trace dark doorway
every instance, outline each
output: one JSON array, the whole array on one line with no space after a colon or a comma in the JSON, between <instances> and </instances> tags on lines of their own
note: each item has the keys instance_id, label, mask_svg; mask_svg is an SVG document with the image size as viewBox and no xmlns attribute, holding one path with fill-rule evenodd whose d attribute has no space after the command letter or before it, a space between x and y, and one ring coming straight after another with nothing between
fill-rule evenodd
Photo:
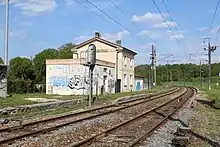
<instances>
[{"instance_id":1,"label":"dark doorway","mask_svg":"<svg viewBox=\"0 0 220 147\"><path fill-rule=\"evenodd\" d=\"M117 79L115 89L115 93L120 93L121 91L120 92L121 88L121 79Z\"/></svg>"}]
</instances>

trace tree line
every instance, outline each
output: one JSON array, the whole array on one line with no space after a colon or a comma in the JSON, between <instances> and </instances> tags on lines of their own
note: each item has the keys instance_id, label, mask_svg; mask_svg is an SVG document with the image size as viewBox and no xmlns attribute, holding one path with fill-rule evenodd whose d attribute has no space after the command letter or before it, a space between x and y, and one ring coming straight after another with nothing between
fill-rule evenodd
<instances>
[{"instance_id":1,"label":"tree line","mask_svg":"<svg viewBox=\"0 0 220 147\"><path fill-rule=\"evenodd\" d=\"M167 82L174 81L193 81L196 79L200 79L201 76L205 81L208 77L208 65L206 64L199 65L193 64L174 64L170 65L168 64L166 65L160 65L156 67L157 81L157 83ZM148 78L151 77L152 73L152 70L150 69L150 65L146 65L148 64L144 65L140 65L135 67L135 74ZM214 76L218 76L220 72L220 63L215 63L211 65L212 70L211 75Z\"/></svg>"},{"instance_id":2,"label":"tree line","mask_svg":"<svg viewBox=\"0 0 220 147\"><path fill-rule=\"evenodd\" d=\"M26 93L41 92L45 92L46 87L45 82L46 84L46 59L71 59L73 54L71 50L77 45L70 43L66 43L57 48L51 48L45 49L34 56L34 58L16 57L11 59L9 63L8 84L8 93ZM207 64L198 65L194 64L174 64L170 65L161 65L157 66L157 83L167 82L172 81L192 81L195 79L200 77L200 74L204 78L208 78L208 69ZM150 69L150 65L140 65L135 67L135 74L148 78L149 78L152 73ZM218 73L220 73L220 63L213 63L212 66L212 76L218 76ZM0 57L0 63L3 63L2 59Z\"/></svg>"},{"instance_id":3,"label":"tree line","mask_svg":"<svg viewBox=\"0 0 220 147\"><path fill-rule=\"evenodd\" d=\"M46 59L71 59L73 54L72 53L71 49L75 47L75 44L69 43L67 43L57 48L51 48L45 49L37 54L35 55L33 59L22 57L18 57L12 58L9 62L8 83L8 93L26 93L41 92L45 92L46 86L45 87L46 79ZM3 63L2 59L1 58L0 62Z\"/></svg>"}]
</instances>

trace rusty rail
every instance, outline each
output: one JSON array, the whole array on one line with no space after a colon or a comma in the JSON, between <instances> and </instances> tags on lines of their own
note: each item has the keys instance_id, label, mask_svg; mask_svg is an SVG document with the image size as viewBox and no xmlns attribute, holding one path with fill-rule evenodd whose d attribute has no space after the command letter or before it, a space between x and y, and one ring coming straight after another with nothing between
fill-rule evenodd
<instances>
[{"instance_id":1,"label":"rusty rail","mask_svg":"<svg viewBox=\"0 0 220 147\"><path fill-rule=\"evenodd\" d=\"M72 147L84 146L88 144L90 143L88 142L90 142L96 138L100 136L105 135L116 129L121 127L138 119L162 107L178 99L186 94L189 90L189 88L187 88L187 91L175 98L165 103L164 103L157 107L151 109L137 116L130 119L129 120L119 124L120 125L115 126L104 131L94 135L86 139L74 144L70 145ZM158 123L154 128L149 131L150 132L154 131L159 125ZM170 115L168 116L162 120L164 121L160 123L160 124L167 120ZM133 144L134 146L139 140L140 139L136 140ZM176 110L177 110L180 108L178 107ZM180 107L183 105L182 103ZM186 102L188 99L187 97ZM175 113L174 111L172 114Z\"/></svg>"},{"instance_id":2,"label":"rusty rail","mask_svg":"<svg viewBox=\"0 0 220 147\"><path fill-rule=\"evenodd\" d=\"M121 102L118 104L124 104L147 98L154 97L154 98L149 99L138 102L133 104L120 107L110 111L104 112L94 115L86 117L69 122L64 123L56 125L51 127L38 130L29 132L18 136L16 136L2 140L0 140L0 144L2 144L9 143L22 138L30 136L35 135L42 133L51 131L61 127L69 125L75 123L85 120L95 118L101 116L118 111L126 108L134 106L151 101L174 93L180 91L181 88L177 88L161 94L160 95L156 94L143 98L135 99L128 101ZM80 114L82 114L99 110L112 107L116 107L115 104L111 104L109 105L97 108L79 112L77 113L69 114L64 116L54 117L56 118L51 118L44 120L29 123L22 125L21 129L28 126L35 125L39 123L43 123L54 120L61 119L68 117L71 117ZM0 132L8 131L19 130L17 126L15 127L7 128L0 130Z\"/></svg>"},{"instance_id":3,"label":"rusty rail","mask_svg":"<svg viewBox=\"0 0 220 147\"><path fill-rule=\"evenodd\" d=\"M8 127L6 128L0 129L0 133L2 132L14 130L18 128L20 129L24 127L26 127L37 124L42 123L43 123L55 120L62 119L70 117L77 115L88 113L92 113L91 112L99 110L108 108L112 107L116 107L115 104L110 104L108 105L103 106L99 107L98 107L91 109L85 110L78 112L73 113L65 115L54 117L49 118L37 121L27 123L19 125L19 126ZM133 102L135 101L149 98L161 95L165 95L170 93L171 94L176 92L180 90L180 87L177 87L177 88L170 90L169 91L157 94L153 94L145 97L144 98L142 97L135 99L125 101L117 103L120 105ZM155 99L150 99L150 101L153 100Z\"/></svg>"},{"instance_id":4,"label":"rusty rail","mask_svg":"<svg viewBox=\"0 0 220 147\"><path fill-rule=\"evenodd\" d=\"M197 89L193 88L190 88L194 90L193 91L192 95L188 98L187 98L181 103L182 104L178 106L174 111L169 114L161 121L155 125L155 126L145 133L140 137L133 142L133 143L128 146L131 147L132 147L138 144L140 141L148 136L154 131L158 128L165 122L173 115L178 111L176 110L178 110L186 103L189 98L193 97L196 92L197 94Z\"/></svg>"}]
</instances>

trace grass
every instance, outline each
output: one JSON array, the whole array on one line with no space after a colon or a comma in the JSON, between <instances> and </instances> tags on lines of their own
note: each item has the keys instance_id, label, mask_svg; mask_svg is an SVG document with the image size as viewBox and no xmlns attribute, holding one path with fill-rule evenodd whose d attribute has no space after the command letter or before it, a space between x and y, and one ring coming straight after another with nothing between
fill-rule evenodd
<instances>
[{"instance_id":1,"label":"grass","mask_svg":"<svg viewBox=\"0 0 220 147\"><path fill-rule=\"evenodd\" d=\"M68 95L63 96L55 95L47 95L44 93L29 93L25 94L12 94L12 97L4 98L0 98L0 108L8 107L12 107L22 105L35 104L40 102L37 102L25 99L26 98L42 98L53 99L68 100L80 98L82 98L82 96L72 95L66 96Z\"/></svg>"},{"instance_id":2,"label":"grass","mask_svg":"<svg viewBox=\"0 0 220 147\"><path fill-rule=\"evenodd\" d=\"M26 94L13 94L14 97L21 96L25 98L43 98L54 99L69 100L73 99L82 98L82 95L48 95L44 93L28 93Z\"/></svg>"},{"instance_id":3,"label":"grass","mask_svg":"<svg viewBox=\"0 0 220 147\"><path fill-rule=\"evenodd\" d=\"M75 105L71 107L60 107L53 109L43 110L45 111L39 110L38 109L28 112L20 112L15 115L11 116L12 115L6 115L0 116L2 118L6 118L21 119L32 119L36 118L50 115L51 116L65 113L70 112L76 110L80 108L82 108L82 106L80 105Z\"/></svg>"},{"instance_id":4,"label":"grass","mask_svg":"<svg viewBox=\"0 0 220 147\"><path fill-rule=\"evenodd\" d=\"M209 108L211 107L205 107L207 106L198 103L197 106L196 110L197 110L195 115L194 116L191 121L191 125L192 131L204 137L211 138L216 141L217 140L219 140L220 132L219 133L220 127L220 111L215 109ZM199 141L197 142L193 141L191 146L210 146L207 142Z\"/></svg>"},{"instance_id":5,"label":"grass","mask_svg":"<svg viewBox=\"0 0 220 147\"><path fill-rule=\"evenodd\" d=\"M102 96L99 97L105 99L110 99L112 100L122 97L135 95L142 94L153 93L159 91L164 91L169 89L170 87L165 88L164 86L158 86L156 87L148 90L138 91L140 92L135 91L129 92L118 93L110 94L106 94ZM162 89L164 90L161 90Z\"/></svg>"},{"instance_id":6,"label":"grass","mask_svg":"<svg viewBox=\"0 0 220 147\"><path fill-rule=\"evenodd\" d=\"M4 99L0 99L0 108L8 107L9 106L13 107L14 106L24 105L31 104L35 104L39 102L37 102L24 99L27 98L42 98L53 99L68 100L80 98L86 97L86 95L82 96L82 95L47 95L44 93L29 93L25 94L12 94L12 97L9 97ZM105 103L109 101L109 100L113 100L117 98L131 95L135 95L143 93L148 93L155 92L161 89L167 90L159 86L157 87L149 90L145 90L140 92L133 91L135 92L126 92L122 93L108 94L100 95L99 98L100 99L98 103Z\"/></svg>"},{"instance_id":7,"label":"grass","mask_svg":"<svg viewBox=\"0 0 220 147\"><path fill-rule=\"evenodd\" d=\"M20 96L5 98L6 99L0 98L0 108L2 108L10 106L15 106L22 105L33 104L37 103L37 102L26 100L22 95L18 95Z\"/></svg>"},{"instance_id":8,"label":"grass","mask_svg":"<svg viewBox=\"0 0 220 147\"><path fill-rule=\"evenodd\" d=\"M13 116L13 118L30 118L48 115L62 114L63 113L75 110L81 108L86 108L87 101L83 101L83 103L79 105L77 105L70 107L60 107L43 111L39 110L33 110L29 112L20 112ZM146 90L138 92L130 92L111 94L106 94L102 96L99 97L98 100L96 100L93 106L93 107L99 105L107 104L112 102L112 100L117 99L117 98L131 95L144 94L150 93L161 92L169 89L170 87L165 88L161 86L158 86L158 87L148 90ZM37 103L31 101L25 100L25 97L40 97L47 98L48 96L49 95L41 94L25 94L27 95L16 94L13 98L9 98L4 100L5 102L3 103L2 104L0 99L0 107L9 106L13 106L25 104L30 104ZM11 117L9 116L3 116L6 117Z\"/></svg>"},{"instance_id":9,"label":"grass","mask_svg":"<svg viewBox=\"0 0 220 147\"><path fill-rule=\"evenodd\" d=\"M201 90L206 92L207 96L207 98L209 98L211 100L215 100L215 104L213 105L217 108L220 108L220 87L217 87L216 84L212 84L212 89L210 90L208 90L208 85L206 84L201 85L201 83L199 82L185 82L180 81L173 83L176 85L180 85L191 86L199 88Z\"/></svg>"}]
</instances>

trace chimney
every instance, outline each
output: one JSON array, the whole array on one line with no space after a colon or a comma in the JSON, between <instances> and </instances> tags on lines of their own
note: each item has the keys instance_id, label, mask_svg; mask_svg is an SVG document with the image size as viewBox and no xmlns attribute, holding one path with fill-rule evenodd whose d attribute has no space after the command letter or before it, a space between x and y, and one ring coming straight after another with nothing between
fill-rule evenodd
<instances>
[{"instance_id":1,"label":"chimney","mask_svg":"<svg viewBox=\"0 0 220 147\"><path fill-rule=\"evenodd\" d=\"M98 32L95 32L95 37L100 38L101 36L102 35Z\"/></svg>"},{"instance_id":2,"label":"chimney","mask_svg":"<svg viewBox=\"0 0 220 147\"><path fill-rule=\"evenodd\" d=\"M117 44L121 46L121 40L116 40L116 44Z\"/></svg>"}]
</instances>

